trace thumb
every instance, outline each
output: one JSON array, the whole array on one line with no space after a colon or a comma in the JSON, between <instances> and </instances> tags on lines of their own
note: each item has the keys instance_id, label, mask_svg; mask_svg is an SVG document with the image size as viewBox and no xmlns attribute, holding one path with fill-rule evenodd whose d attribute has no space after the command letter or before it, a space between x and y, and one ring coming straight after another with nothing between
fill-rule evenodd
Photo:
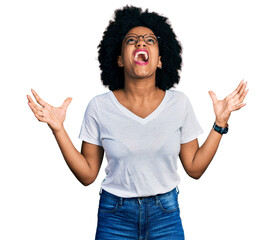
<instances>
[{"instance_id":1,"label":"thumb","mask_svg":"<svg viewBox=\"0 0 275 240\"><path fill-rule=\"evenodd\" d=\"M72 100L72 98L70 97L66 99L63 103L61 107L63 109L66 111L68 107Z\"/></svg>"},{"instance_id":2,"label":"thumb","mask_svg":"<svg viewBox=\"0 0 275 240\"><path fill-rule=\"evenodd\" d=\"M208 91L209 94L212 100L213 104L215 104L218 100L216 94L212 91Z\"/></svg>"}]
</instances>

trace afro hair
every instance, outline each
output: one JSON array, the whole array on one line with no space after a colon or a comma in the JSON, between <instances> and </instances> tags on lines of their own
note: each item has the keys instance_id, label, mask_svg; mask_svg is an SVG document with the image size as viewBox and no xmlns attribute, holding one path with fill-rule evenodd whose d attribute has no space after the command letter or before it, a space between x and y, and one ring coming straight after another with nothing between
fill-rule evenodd
<instances>
[{"instance_id":1,"label":"afro hair","mask_svg":"<svg viewBox=\"0 0 275 240\"><path fill-rule=\"evenodd\" d=\"M103 35L103 37L98 47L98 58L100 65L101 75L101 79L104 86L108 87L111 91L124 88L124 69L118 66L117 59L121 52L121 48L123 37L127 34L129 30L135 27L140 26L146 27L152 30L159 39L159 54L161 57L162 65L162 69L156 69L156 86L160 89L167 90L179 83L179 72L181 68L182 59L181 56L182 49L180 43L177 39L175 34L167 18L154 12L148 12L148 8L144 11L140 8L131 6L127 6L122 9L117 9L115 12L114 20L111 20Z\"/></svg>"}]
</instances>

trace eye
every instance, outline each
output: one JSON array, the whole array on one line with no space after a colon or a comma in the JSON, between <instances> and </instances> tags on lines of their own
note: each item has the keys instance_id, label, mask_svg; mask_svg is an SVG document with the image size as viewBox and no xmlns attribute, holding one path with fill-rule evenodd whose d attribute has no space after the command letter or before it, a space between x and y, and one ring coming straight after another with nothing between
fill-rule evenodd
<instances>
[{"instance_id":1,"label":"eye","mask_svg":"<svg viewBox=\"0 0 275 240\"><path fill-rule=\"evenodd\" d=\"M157 42L155 38L154 37L150 37L150 36L146 38L146 42L148 42L150 44L155 44Z\"/></svg>"},{"instance_id":2,"label":"eye","mask_svg":"<svg viewBox=\"0 0 275 240\"><path fill-rule=\"evenodd\" d=\"M129 37L125 40L127 44L135 44L136 42L136 38L134 37Z\"/></svg>"}]
</instances>

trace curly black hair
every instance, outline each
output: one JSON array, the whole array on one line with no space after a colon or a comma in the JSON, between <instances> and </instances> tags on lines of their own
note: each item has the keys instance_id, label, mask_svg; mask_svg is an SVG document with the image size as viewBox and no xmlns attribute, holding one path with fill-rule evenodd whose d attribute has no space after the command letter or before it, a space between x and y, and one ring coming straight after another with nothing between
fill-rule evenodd
<instances>
[{"instance_id":1,"label":"curly black hair","mask_svg":"<svg viewBox=\"0 0 275 240\"><path fill-rule=\"evenodd\" d=\"M118 66L117 59L121 52L121 48L123 37L127 34L129 30L135 27L140 26L146 27L152 30L156 36L160 37L159 44L159 54L161 57L162 65L162 69L157 69L156 74L156 86L163 90L167 90L179 83L179 72L181 69L181 65L182 61L181 54L182 49L180 43L177 39L175 34L167 18L154 12L148 12L148 8L144 11L140 8L126 5L126 7L116 10L114 20L111 20L103 35L103 38L98 46L98 59L100 64L101 74L101 79L104 86L108 86L109 90L113 91L114 90L124 88L124 69Z\"/></svg>"}]
</instances>

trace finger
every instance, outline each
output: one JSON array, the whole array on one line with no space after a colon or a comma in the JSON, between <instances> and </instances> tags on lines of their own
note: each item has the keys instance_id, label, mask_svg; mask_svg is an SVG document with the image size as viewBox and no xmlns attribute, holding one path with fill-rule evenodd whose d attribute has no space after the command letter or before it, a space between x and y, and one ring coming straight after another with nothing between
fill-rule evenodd
<instances>
[{"instance_id":1,"label":"finger","mask_svg":"<svg viewBox=\"0 0 275 240\"><path fill-rule=\"evenodd\" d=\"M68 107L72 100L73 99L69 97L69 98L66 99L63 103L61 107L63 109L66 111Z\"/></svg>"},{"instance_id":2,"label":"finger","mask_svg":"<svg viewBox=\"0 0 275 240\"><path fill-rule=\"evenodd\" d=\"M232 98L234 100L232 101L237 101L241 100L242 101L241 99L243 98L244 94L246 94L246 90L245 90L247 85L247 81L246 83L244 83L242 87L238 93Z\"/></svg>"},{"instance_id":3,"label":"finger","mask_svg":"<svg viewBox=\"0 0 275 240\"><path fill-rule=\"evenodd\" d=\"M36 106L35 102L32 100L31 96L27 95L27 98L29 102L30 103L35 106Z\"/></svg>"},{"instance_id":4,"label":"finger","mask_svg":"<svg viewBox=\"0 0 275 240\"><path fill-rule=\"evenodd\" d=\"M239 104L243 102L249 90L247 89L244 91L243 91L241 95L239 95L233 99L234 104Z\"/></svg>"},{"instance_id":5,"label":"finger","mask_svg":"<svg viewBox=\"0 0 275 240\"><path fill-rule=\"evenodd\" d=\"M45 107L47 103L41 99L37 93L32 89L31 90L37 102L43 107Z\"/></svg>"},{"instance_id":6,"label":"finger","mask_svg":"<svg viewBox=\"0 0 275 240\"><path fill-rule=\"evenodd\" d=\"M32 110L34 114L38 112L38 110L42 110L42 108L41 107L36 105L33 101L31 101L33 102L29 101L28 104L31 109Z\"/></svg>"},{"instance_id":7,"label":"finger","mask_svg":"<svg viewBox=\"0 0 275 240\"><path fill-rule=\"evenodd\" d=\"M236 106L234 110L232 111L236 111L240 109L246 105L246 103L241 103L240 105Z\"/></svg>"},{"instance_id":8,"label":"finger","mask_svg":"<svg viewBox=\"0 0 275 240\"><path fill-rule=\"evenodd\" d=\"M216 94L212 91L208 91L209 94L212 100L213 104L215 104L218 100Z\"/></svg>"},{"instance_id":9,"label":"finger","mask_svg":"<svg viewBox=\"0 0 275 240\"><path fill-rule=\"evenodd\" d=\"M32 103L28 102L28 104L34 114L38 113L37 112L36 108L34 107Z\"/></svg>"},{"instance_id":10,"label":"finger","mask_svg":"<svg viewBox=\"0 0 275 240\"><path fill-rule=\"evenodd\" d=\"M239 84L237 88L234 90L238 93L246 83L244 82L244 78Z\"/></svg>"},{"instance_id":11,"label":"finger","mask_svg":"<svg viewBox=\"0 0 275 240\"><path fill-rule=\"evenodd\" d=\"M38 121L42 122L46 122L45 117L38 115L40 114L35 114L35 116L38 120Z\"/></svg>"},{"instance_id":12,"label":"finger","mask_svg":"<svg viewBox=\"0 0 275 240\"><path fill-rule=\"evenodd\" d=\"M42 108L36 104L31 97L32 96L27 95L28 103L33 104L31 105L35 107Z\"/></svg>"},{"instance_id":13,"label":"finger","mask_svg":"<svg viewBox=\"0 0 275 240\"><path fill-rule=\"evenodd\" d=\"M243 101L245 98L249 90L250 89L246 89L242 94L240 97L240 102L244 102Z\"/></svg>"},{"instance_id":14,"label":"finger","mask_svg":"<svg viewBox=\"0 0 275 240\"><path fill-rule=\"evenodd\" d=\"M241 89L244 83L244 79L239 83L238 87L234 90L236 91L233 91L229 96L228 94L227 99L230 99L234 97Z\"/></svg>"},{"instance_id":15,"label":"finger","mask_svg":"<svg viewBox=\"0 0 275 240\"><path fill-rule=\"evenodd\" d=\"M241 96L242 96L245 91L245 90L247 86L247 82L245 82L240 90L238 94Z\"/></svg>"}]
</instances>

